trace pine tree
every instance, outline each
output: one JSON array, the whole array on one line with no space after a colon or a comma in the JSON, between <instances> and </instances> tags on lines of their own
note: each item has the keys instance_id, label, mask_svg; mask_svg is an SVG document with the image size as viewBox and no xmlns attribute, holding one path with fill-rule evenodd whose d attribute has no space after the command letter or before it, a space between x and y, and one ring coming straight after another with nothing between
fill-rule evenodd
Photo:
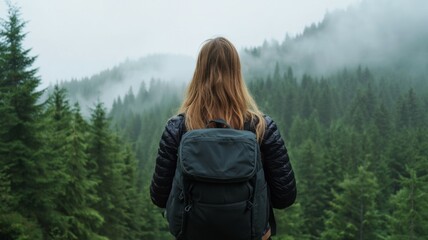
<instances>
[{"instance_id":1,"label":"pine tree","mask_svg":"<svg viewBox=\"0 0 428 240\"><path fill-rule=\"evenodd\" d=\"M295 169L299 187L299 201L302 207L304 225L305 233L313 238L319 237L323 223L322 219L323 215L323 211L326 207L325 196L325 192L327 191L325 178L323 174L323 167L324 163L322 150L312 139L305 141L299 149L300 151L294 157L300 160L296 162Z\"/></svg>"},{"instance_id":2,"label":"pine tree","mask_svg":"<svg viewBox=\"0 0 428 240\"><path fill-rule=\"evenodd\" d=\"M4 240L15 239L43 239L42 237L43 235L40 227L34 220L30 220L27 218L16 212L9 212L11 213L0 214L0 239L6 239Z\"/></svg>"},{"instance_id":3,"label":"pine tree","mask_svg":"<svg viewBox=\"0 0 428 240\"><path fill-rule=\"evenodd\" d=\"M361 239L381 239L382 231L379 227L381 223L380 215L377 210L376 202L379 186L375 176L364 167L360 166L356 175L353 177L347 176L339 185L342 191L334 193L334 198L331 204L331 209L327 210L327 217L325 223L325 228L322 234L322 239L330 240Z\"/></svg>"},{"instance_id":4,"label":"pine tree","mask_svg":"<svg viewBox=\"0 0 428 240\"><path fill-rule=\"evenodd\" d=\"M283 240L307 240L311 237L307 234L305 234L305 222L303 216L302 208L300 203L296 203L288 208L284 210L275 210L275 218L277 226L277 233L274 239Z\"/></svg>"},{"instance_id":5,"label":"pine tree","mask_svg":"<svg viewBox=\"0 0 428 240\"><path fill-rule=\"evenodd\" d=\"M121 176L123 176L123 181L124 185L122 189L123 189L126 198L125 211L127 216L125 220L128 230L125 235L124 239L142 239L141 228L143 223L142 204L142 198L141 194L137 190L137 163L135 158L130 148L127 145L123 151L124 167L122 171Z\"/></svg>"},{"instance_id":6,"label":"pine tree","mask_svg":"<svg viewBox=\"0 0 428 240\"><path fill-rule=\"evenodd\" d=\"M318 110L319 114L320 123L324 126L329 126L330 123L333 116L333 109L334 111L333 104L333 94L326 80L322 80L320 83L321 93L319 97L315 102L317 110Z\"/></svg>"},{"instance_id":7,"label":"pine tree","mask_svg":"<svg viewBox=\"0 0 428 240\"><path fill-rule=\"evenodd\" d=\"M162 210L154 206L150 198L149 194L145 194L144 194L142 198L142 213L144 217L144 222L142 226L142 239L150 239L157 240L170 239L171 235L169 232L167 222L162 214ZM147 193L149 192L149 186L150 185L146 184L142 192Z\"/></svg>"},{"instance_id":8,"label":"pine tree","mask_svg":"<svg viewBox=\"0 0 428 240\"><path fill-rule=\"evenodd\" d=\"M14 210L16 206L16 201L11 191L11 182L10 165L11 163L7 161L6 157L8 154L10 147L10 143L4 141L6 140L8 133L8 131L11 127L13 122L16 121L16 116L13 114L12 109L8 103L7 99L1 91L0 94L0 152L0 202L2 203L0 207L0 219L2 214Z\"/></svg>"},{"instance_id":9,"label":"pine tree","mask_svg":"<svg viewBox=\"0 0 428 240\"><path fill-rule=\"evenodd\" d=\"M87 168L88 156L86 152L87 144L87 132L88 127L86 122L82 118L79 105L76 103L72 110L71 125L66 138L66 148L64 153L67 165L68 173L70 180L65 187L65 194L62 200L61 209L66 212L69 217L69 239L106 239L97 233L104 220L98 211L90 206L99 200L95 194L96 182L89 179Z\"/></svg>"},{"instance_id":10,"label":"pine tree","mask_svg":"<svg viewBox=\"0 0 428 240\"><path fill-rule=\"evenodd\" d=\"M25 23L21 19L19 9L10 5L7 19L1 22L0 37L1 44L0 55L0 66L1 70L0 77L0 111L2 115L0 127L0 155L1 167L0 171L8 183L13 204L14 217L10 218L9 227L20 225L22 229L18 231L23 234L33 227L37 229L37 223L45 228L46 210L52 210L51 199L40 190L47 186L50 182L46 162L40 155L40 149L44 146L39 137L40 131L39 125L42 106L37 104L42 92L36 90L40 81L36 74L38 70L31 67L37 57L30 57L30 49L24 49L22 45L26 35L24 31ZM30 234L36 239L41 238L39 233Z\"/></svg>"},{"instance_id":11,"label":"pine tree","mask_svg":"<svg viewBox=\"0 0 428 240\"><path fill-rule=\"evenodd\" d=\"M416 171L410 168L406 168L407 176L402 176L400 180L401 189L391 197L391 209L393 209L392 215L389 220L390 220L389 231L390 235L388 239L394 240L405 239L420 240L425 239L428 234L428 212L425 210L428 209L428 175L418 176Z\"/></svg>"},{"instance_id":12,"label":"pine tree","mask_svg":"<svg viewBox=\"0 0 428 240\"><path fill-rule=\"evenodd\" d=\"M67 171L66 159L64 154L66 149L66 141L67 133L70 128L71 112L66 95L65 90L55 86L54 90L47 103L47 108L45 112L45 118L43 123L44 129L41 139L44 143L44 147L42 149L40 154L49 166L49 184L44 191L50 199L52 208L46 211L47 219L43 220L46 225L45 231L50 239L64 238L67 234L67 213L59 209L65 194L64 190L66 185L70 180Z\"/></svg>"},{"instance_id":13,"label":"pine tree","mask_svg":"<svg viewBox=\"0 0 428 240\"><path fill-rule=\"evenodd\" d=\"M89 177L97 182L96 192L99 199L93 206L103 217L104 221L99 231L100 234L111 239L124 239L129 229L126 225L126 202L123 187L125 185L121 176L124 166L123 158L116 138L110 131L110 125L106 115L106 111L102 103L98 103L92 111L90 137L88 149L89 160Z\"/></svg>"},{"instance_id":14,"label":"pine tree","mask_svg":"<svg viewBox=\"0 0 428 240\"><path fill-rule=\"evenodd\" d=\"M408 107L404 98L400 97L397 102L396 105L395 125L395 128L398 129L406 128L410 126L409 116L409 112Z\"/></svg>"},{"instance_id":15,"label":"pine tree","mask_svg":"<svg viewBox=\"0 0 428 240\"><path fill-rule=\"evenodd\" d=\"M383 137L378 140L380 140L380 144L385 144L384 140L388 138L391 130L392 125L391 122L390 114L384 104L382 103L377 109L375 112L374 120L375 124L378 129L379 133L379 134Z\"/></svg>"},{"instance_id":16,"label":"pine tree","mask_svg":"<svg viewBox=\"0 0 428 240\"><path fill-rule=\"evenodd\" d=\"M375 101L372 91L370 87L368 87L368 89L363 91L363 90L358 91L358 93L355 99L352 104L349 118L349 122L351 122L358 130L362 130L365 126L366 124L371 123L372 120L373 122L374 105L375 105L374 101Z\"/></svg>"},{"instance_id":17,"label":"pine tree","mask_svg":"<svg viewBox=\"0 0 428 240\"><path fill-rule=\"evenodd\" d=\"M50 159L50 167L56 170L50 175L55 179L55 183L57 187L50 195L55 196L56 215L52 216L52 222L50 225L50 236L54 239L103 239L96 232L97 228L101 225L103 219L96 210L90 207L91 203L96 202L96 197L94 194L95 182L88 179L86 165L88 158L85 152L87 143L85 136L86 124L80 114L80 109L78 105L71 111L65 90L56 85L48 102L48 107L46 111L46 120L45 125L49 127L45 141L47 144L46 158Z\"/></svg>"},{"instance_id":18,"label":"pine tree","mask_svg":"<svg viewBox=\"0 0 428 240\"><path fill-rule=\"evenodd\" d=\"M418 98L415 93L413 89L411 88L408 92L405 99L407 107L408 117L409 124L413 127L421 127L423 124L422 120L423 116L420 109L420 105L421 105Z\"/></svg>"}]
</instances>

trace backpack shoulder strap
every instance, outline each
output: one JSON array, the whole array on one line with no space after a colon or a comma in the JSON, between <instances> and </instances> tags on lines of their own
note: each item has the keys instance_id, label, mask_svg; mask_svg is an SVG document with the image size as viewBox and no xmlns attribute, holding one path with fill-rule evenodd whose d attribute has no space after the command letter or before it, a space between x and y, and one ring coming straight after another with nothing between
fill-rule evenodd
<instances>
[{"instance_id":1,"label":"backpack shoulder strap","mask_svg":"<svg viewBox=\"0 0 428 240\"><path fill-rule=\"evenodd\" d=\"M183 113L179 113L178 116L182 117L183 120L181 122L179 128L179 139L181 142L181 138L184 134L185 133L187 132L185 121L185 114Z\"/></svg>"},{"instance_id":2,"label":"backpack shoulder strap","mask_svg":"<svg viewBox=\"0 0 428 240\"><path fill-rule=\"evenodd\" d=\"M273 208L272 209L272 205L270 202L269 224L271 231L271 235L274 236L276 235L276 231L277 227ZM251 132L256 133L256 127L255 129L256 122L249 120L248 120L244 122L244 130L253 131ZM271 196L270 198L270 192L268 189L268 196L270 200Z\"/></svg>"},{"instance_id":3,"label":"backpack shoulder strap","mask_svg":"<svg viewBox=\"0 0 428 240\"><path fill-rule=\"evenodd\" d=\"M276 235L277 226L272 205L270 203L270 208L269 221L268 219L271 231L271 235L274 236ZM269 197L270 199L270 196Z\"/></svg>"},{"instance_id":4,"label":"backpack shoulder strap","mask_svg":"<svg viewBox=\"0 0 428 240\"><path fill-rule=\"evenodd\" d=\"M254 133L256 133L255 123L254 122L250 120L246 120L244 123L244 130L250 131Z\"/></svg>"}]
</instances>

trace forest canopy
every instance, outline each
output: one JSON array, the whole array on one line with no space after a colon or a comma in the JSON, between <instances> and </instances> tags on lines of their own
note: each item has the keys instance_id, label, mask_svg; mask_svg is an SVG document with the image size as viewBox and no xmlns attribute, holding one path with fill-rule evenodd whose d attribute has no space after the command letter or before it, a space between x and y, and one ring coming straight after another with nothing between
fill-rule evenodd
<instances>
[{"instance_id":1,"label":"forest canopy","mask_svg":"<svg viewBox=\"0 0 428 240\"><path fill-rule=\"evenodd\" d=\"M300 36L284 42L278 52L279 45L269 44L246 50L241 54L248 86L259 107L276 121L285 140L296 175L298 194L297 203L284 211L276 211L278 233L275 239L291 240L318 239L425 239L428 233L428 78L423 69L415 69L408 65L380 65L369 60L325 72L309 71L312 62L285 61L293 45L306 44L313 35L322 35L326 28L344 16L331 15L317 26L310 27ZM6 19L2 20L0 34L0 239L172 239L162 212L151 203L148 190L160 137L168 118L176 114L185 89L183 84L154 79L141 85L136 91L131 88L125 96L113 96L113 106L106 106L100 101L92 103L87 115L83 113L75 95L88 93L96 84L89 78L84 81L65 82L45 90L38 89L41 80L34 65L36 57L22 45L26 36L25 23L18 8L11 6ZM119 68L97 75L98 81L118 81L121 77ZM428 62L428 49L415 44L411 51L422 51L415 60L422 64ZM411 55L404 46L396 56L406 58ZM422 42L419 34L412 44ZM255 63L264 65L252 68Z\"/></svg>"}]
</instances>

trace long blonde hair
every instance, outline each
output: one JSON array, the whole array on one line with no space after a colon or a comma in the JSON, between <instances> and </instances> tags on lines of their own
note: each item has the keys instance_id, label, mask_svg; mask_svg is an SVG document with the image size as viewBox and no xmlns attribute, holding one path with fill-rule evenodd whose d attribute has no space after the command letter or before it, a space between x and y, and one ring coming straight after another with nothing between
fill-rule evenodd
<instances>
[{"instance_id":1,"label":"long blonde hair","mask_svg":"<svg viewBox=\"0 0 428 240\"><path fill-rule=\"evenodd\" d=\"M234 129L244 129L244 121L250 121L254 124L258 141L260 142L263 136L266 124L263 115L259 110L255 102L249 93L242 76L239 56L237 51L230 41L222 37L218 37L206 41L200 51L193 77L188 87L186 95L179 111L181 113L185 113L185 122L187 130L199 129L205 128L209 120L221 118L230 124Z\"/></svg>"}]
</instances>

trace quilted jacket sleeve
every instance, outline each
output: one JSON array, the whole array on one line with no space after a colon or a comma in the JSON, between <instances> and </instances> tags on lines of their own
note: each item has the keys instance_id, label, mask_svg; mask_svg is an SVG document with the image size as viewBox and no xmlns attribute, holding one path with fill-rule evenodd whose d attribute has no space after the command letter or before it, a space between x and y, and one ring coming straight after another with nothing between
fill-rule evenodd
<instances>
[{"instance_id":1,"label":"quilted jacket sleeve","mask_svg":"<svg viewBox=\"0 0 428 240\"><path fill-rule=\"evenodd\" d=\"M266 129L261 146L261 150L264 161L264 165L266 177L270 190L272 207L280 209L285 208L293 204L296 198L296 184L293 171L285 145L276 124L270 117L266 116L265 118L266 122Z\"/></svg>"},{"instance_id":2,"label":"quilted jacket sleeve","mask_svg":"<svg viewBox=\"0 0 428 240\"><path fill-rule=\"evenodd\" d=\"M160 140L154 173L153 176L150 187L150 194L152 202L159 207L164 208L166 207L166 203L170 193L175 172L177 161L177 153L180 140L181 132L181 125L183 121L183 116L176 116L170 119L169 119Z\"/></svg>"}]
</instances>

